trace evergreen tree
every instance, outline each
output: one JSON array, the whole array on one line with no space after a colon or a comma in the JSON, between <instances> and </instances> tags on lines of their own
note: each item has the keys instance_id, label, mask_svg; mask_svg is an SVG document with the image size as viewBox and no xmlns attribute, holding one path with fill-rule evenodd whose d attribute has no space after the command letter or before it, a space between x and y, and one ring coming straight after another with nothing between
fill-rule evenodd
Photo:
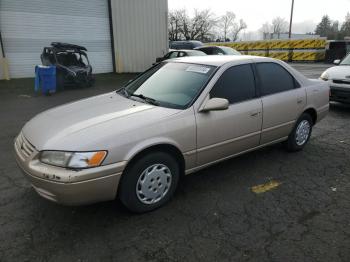
<instances>
[{"instance_id":1,"label":"evergreen tree","mask_svg":"<svg viewBox=\"0 0 350 262\"><path fill-rule=\"evenodd\" d=\"M345 16L345 21L343 23L341 27L341 33L342 37L348 36L349 38L350 36L350 13L347 13L346 18Z\"/></svg>"},{"instance_id":2,"label":"evergreen tree","mask_svg":"<svg viewBox=\"0 0 350 262\"><path fill-rule=\"evenodd\" d=\"M315 33L316 34L320 35L322 37L327 37L328 33L331 31L332 24L331 26L331 21L328 15L324 15L322 18L321 22L318 24L316 28Z\"/></svg>"},{"instance_id":3,"label":"evergreen tree","mask_svg":"<svg viewBox=\"0 0 350 262\"><path fill-rule=\"evenodd\" d=\"M339 30L339 22L337 21L332 21L329 17L328 15L324 15L322 18L321 22L317 25L315 32L315 34L319 35L322 37L326 37L333 40L342 38Z\"/></svg>"}]
</instances>

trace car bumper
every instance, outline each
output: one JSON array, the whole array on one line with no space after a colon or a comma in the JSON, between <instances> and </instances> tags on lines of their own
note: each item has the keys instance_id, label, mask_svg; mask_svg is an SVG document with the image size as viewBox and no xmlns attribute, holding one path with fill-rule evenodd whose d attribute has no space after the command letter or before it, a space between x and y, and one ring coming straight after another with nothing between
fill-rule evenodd
<instances>
[{"instance_id":1,"label":"car bumper","mask_svg":"<svg viewBox=\"0 0 350 262\"><path fill-rule=\"evenodd\" d=\"M335 101L345 103L350 103L350 85L345 87L343 86L345 85L338 85L332 84L330 87L330 101Z\"/></svg>"},{"instance_id":2,"label":"car bumper","mask_svg":"<svg viewBox=\"0 0 350 262\"><path fill-rule=\"evenodd\" d=\"M18 165L33 187L38 194L43 197L54 202L65 205L82 205L111 200L115 199L120 178L126 163L125 161L114 164L93 168L78 170L73 170L51 166L41 163L38 159L39 152L20 134L15 143L15 157Z\"/></svg>"}]
</instances>

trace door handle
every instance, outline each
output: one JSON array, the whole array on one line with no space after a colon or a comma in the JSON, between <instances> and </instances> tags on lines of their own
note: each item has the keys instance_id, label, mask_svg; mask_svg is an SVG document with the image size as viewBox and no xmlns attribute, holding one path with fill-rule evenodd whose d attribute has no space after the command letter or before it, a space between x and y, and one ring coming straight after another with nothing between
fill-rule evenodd
<instances>
[{"instance_id":1,"label":"door handle","mask_svg":"<svg viewBox=\"0 0 350 262\"><path fill-rule=\"evenodd\" d=\"M300 104L304 101L303 100L302 98L298 98L297 101L298 104Z\"/></svg>"},{"instance_id":2,"label":"door handle","mask_svg":"<svg viewBox=\"0 0 350 262\"><path fill-rule=\"evenodd\" d=\"M255 117L259 115L260 113L260 111L258 110L254 111L253 110L250 114L251 117Z\"/></svg>"}]
</instances>

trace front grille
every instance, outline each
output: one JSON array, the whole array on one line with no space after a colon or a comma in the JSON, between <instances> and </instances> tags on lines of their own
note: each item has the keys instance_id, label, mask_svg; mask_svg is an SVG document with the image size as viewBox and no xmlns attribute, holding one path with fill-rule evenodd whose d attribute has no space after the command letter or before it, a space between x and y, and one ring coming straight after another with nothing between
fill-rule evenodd
<instances>
[{"instance_id":1,"label":"front grille","mask_svg":"<svg viewBox=\"0 0 350 262\"><path fill-rule=\"evenodd\" d=\"M20 133L17 138L15 143L18 150L24 159L26 159L30 157L35 150L35 147L32 145L30 143L23 135L24 134Z\"/></svg>"},{"instance_id":2,"label":"front grille","mask_svg":"<svg viewBox=\"0 0 350 262\"><path fill-rule=\"evenodd\" d=\"M350 100L350 92L346 92L337 90L336 89L332 89L331 92L331 96L329 96L333 99Z\"/></svg>"},{"instance_id":3,"label":"front grille","mask_svg":"<svg viewBox=\"0 0 350 262\"><path fill-rule=\"evenodd\" d=\"M335 79L334 78L333 83L340 84L345 84L350 85L350 80L345 80Z\"/></svg>"}]
</instances>

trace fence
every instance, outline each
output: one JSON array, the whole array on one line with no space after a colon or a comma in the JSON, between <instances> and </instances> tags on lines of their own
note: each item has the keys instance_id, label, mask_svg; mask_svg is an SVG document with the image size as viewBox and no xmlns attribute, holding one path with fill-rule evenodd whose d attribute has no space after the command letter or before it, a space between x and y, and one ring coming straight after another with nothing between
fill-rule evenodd
<instances>
[{"instance_id":1,"label":"fence","mask_svg":"<svg viewBox=\"0 0 350 262\"><path fill-rule=\"evenodd\" d=\"M259 56L265 56L287 61L308 61L312 62L319 61L324 61L325 57L325 53L326 39L320 38L318 39L305 39L269 40L255 41L233 42L212 43L209 45L219 45L231 47L239 51L243 54Z\"/></svg>"}]
</instances>

